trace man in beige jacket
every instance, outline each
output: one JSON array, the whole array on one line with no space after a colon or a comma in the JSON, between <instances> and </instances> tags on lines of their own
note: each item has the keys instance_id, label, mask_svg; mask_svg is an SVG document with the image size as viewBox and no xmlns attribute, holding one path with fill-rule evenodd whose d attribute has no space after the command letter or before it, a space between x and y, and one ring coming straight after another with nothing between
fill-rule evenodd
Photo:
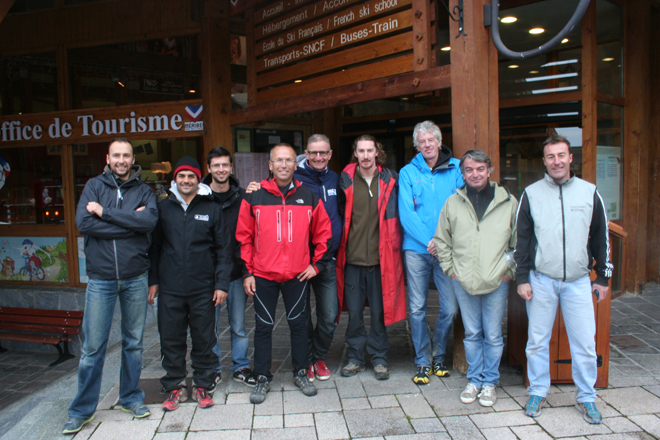
<instances>
[{"instance_id":1,"label":"man in beige jacket","mask_svg":"<svg viewBox=\"0 0 660 440\"><path fill-rule=\"evenodd\" d=\"M499 366L503 349L501 324L505 313L509 282L514 275L512 267L509 263L516 240L516 228L515 224L517 201L506 188L488 180L492 171L490 157L482 150L470 150L461 158L460 165L466 184L448 198L441 212L434 239L443 272L450 276L460 308L466 335L464 342L468 370L467 374L468 384L460 396L462 403L472 403L478 398L481 406L493 406L497 399L495 388L499 381Z\"/></svg>"}]
</instances>

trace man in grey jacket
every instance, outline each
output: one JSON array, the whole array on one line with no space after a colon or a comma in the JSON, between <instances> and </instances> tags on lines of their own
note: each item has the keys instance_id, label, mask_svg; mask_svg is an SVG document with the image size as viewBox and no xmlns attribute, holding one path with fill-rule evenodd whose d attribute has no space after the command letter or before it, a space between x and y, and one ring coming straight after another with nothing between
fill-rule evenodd
<instances>
[{"instance_id":1,"label":"man in grey jacket","mask_svg":"<svg viewBox=\"0 0 660 440\"><path fill-rule=\"evenodd\" d=\"M119 298L122 318L122 355L119 398L123 410L131 413L138 418L150 416L149 408L143 403L144 395L138 384L142 367L142 345L147 307L150 234L157 224L158 216L155 195L151 188L140 180L141 167L134 164L135 159L131 143L125 138L117 138L108 146L107 165L103 174L88 181L84 188L76 211L76 224L80 233L84 235L88 280L83 328L84 339L78 373L78 392L69 409L69 419L64 426L63 434L78 433L84 424L92 420L98 403L103 368L116 299Z\"/></svg>"},{"instance_id":2,"label":"man in grey jacket","mask_svg":"<svg viewBox=\"0 0 660 440\"><path fill-rule=\"evenodd\" d=\"M526 350L530 397L525 409L526 416L540 417L550 383L549 364L549 345L558 303L561 307L569 340L572 362L572 374L576 387L577 409L588 423L599 424L603 420L595 405L596 393L594 387L597 377L597 357L595 349L595 323L592 293L601 301L607 296L613 267L609 259L608 224L602 200L595 186L571 174L570 167L572 156L568 139L554 134L543 143L543 158L546 174L543 179L527 187L522 195L517 214L518 240L514 256L517 266L518 294L527 301L527 311L529 320L528 339ZM594 259L597 278L592 284L589 277Z\"/></svg>"}]
</instances>

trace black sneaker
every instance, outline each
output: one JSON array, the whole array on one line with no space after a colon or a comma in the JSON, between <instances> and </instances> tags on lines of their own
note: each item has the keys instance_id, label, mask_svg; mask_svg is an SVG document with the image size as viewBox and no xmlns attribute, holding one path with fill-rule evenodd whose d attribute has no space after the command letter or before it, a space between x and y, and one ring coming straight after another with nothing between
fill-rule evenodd
<instances>
[{"instance_id":1,"label":"black sneaker","mask_svg":"<svg viewBox=\"0 0 660 440\"><path fill-rule=\"evenodd\" d=\"M296 386L301 389L302 393L307 396L313 396L317 394L317 388L310 381L307 374L307 370L301 369L294 377L293 381Z\"/></svg>"},{"instance_id":2,"label":"black sneaker","mask_svg":"<svg viewBox=\"0 0 660 440\"><path fill-rule=\"evenodd\" d=\"M423 384L428 384L430 380L431 368L427 366L423 366L418 368L418 372L417 373L413 378L413 382L418 385Z\"/></svg>"},{"instance_id":3,"label":"black sneaker","mask_svg":"<svg viewBox=\"0 0 660 440\"><path fill-rule=\"evenodd\" d=\"M441 362L437 362L433 364L433 374L439 377L449 377L450 373L448 367L446 366Z\"/></svg>"},{"instance_id":4,"label":"black sneaker","mask_svg":"<svg viewBox=\"0 0 660 440\"><path fill-rule=\"evenodd\" d=\"M233 372L232 376L234 381L241 383L249 387L255 387L257 382L249 368L244 368Z\"/></svg>"},{"instance_id":5,"label":"black sneaker","mask_svg":"<svg viewBox=\"0 0 660 440\"><path fill-rule=\"evenodd\" d=\"M79 418L71 417L64 425L62 433L65 434L74 434L80 431L84 425L90 422L94 419L94 415L90 416L92 417L86 418Z\"/></svg>"},{"instance_id":6,"label":"black sneaker","mask_svg":"<svg viewBox=\"0 0 660 440\"><path fill-rule=\"evenodd\" d=\"M254 391L250 394L250 402L253 404L260 404L264 402L267 394L270 390L269 382L266 376L261 375L256 379L256 383Z\"/></svg>"},{"instance_id":7,"label":"black sneaker","mask_svg":"<svg viewBox=\"0 0 660 440\"><path fill-rule=\"evenodd\" d=\"M208 388L206 390L207 393L212 395L216 390L218 385L222 382L222 373L219 371L214 371L213 384Z\"/></svg>"}]
</instances>

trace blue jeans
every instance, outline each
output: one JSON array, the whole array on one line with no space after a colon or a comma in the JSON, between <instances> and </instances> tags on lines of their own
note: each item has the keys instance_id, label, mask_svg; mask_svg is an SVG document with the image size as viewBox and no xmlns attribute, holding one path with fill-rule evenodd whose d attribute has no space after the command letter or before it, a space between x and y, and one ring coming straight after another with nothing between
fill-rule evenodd
<instances>
[{"instance_id":1,"label":"blue jeans","mask_svg":"<svg viewBox=\"0 0 660 440\"><path fill-rule=\"evenodd\" d=\"M250 361L247 356L249 345L249 338L247 335L245 327L245 311L247 296L243 287L243 280L240 278L231 282L230 285L226 304L227 306L231 338L232 360L231 372L250 367ZM222 305L216 306L216 320L215 327L218 340L213 350L220 360L221 359L219 322ZM222 370L221 364L216 371Z\"/></svg>"},{"instance_id":2,"label":"blue jeans","mask_svg":"<svg viewBox=\"0 0 660 440\"><path fill-rule=\"evenodd\" d=\"M595 347L595 318L589 277L585 276L572 282L564 282L554 279L535 271L530 271L529 279L532 289L532 299L526 302L529 324L526 350L527 362L527 371L530 384L528 391L530 395L546 396L551 382L549 368L549 344L558 305L560 305L568 336L572 363L572 376L576 387L575 394L578 403L594 402L596 397L594 386L597 379L597 357Z\"/></svg>"},{"instance_id":3,"label":"blue jeans","mask_svg":"<svg viewBox=\"0 0 660 440\"><path fill-rule=\"evenodd\" d=\"M499 287L490 293L481 295L471 295L463 289L457 280L452 280L455 292L460 308L465 331L464 347L468 366L467 377L468 381L479 388L485 385L496 386L499 382L499 367L503 351L502 323L506 308L509 282L502 282Z\"/></svg>"},{"instance_id":4,"label":"blue jeans","mask_svg":"<svg viewBox=\"0 0 660 440\"><path fill-rule=\"evenodd\" d=\"M314 328L312 321L312 315L310 306L311 296L311 291L308 296L307 332L308 336L308 363L311 364L317 360L325 360L333 339L334 333L337 326L336 319L338 312L338 299L336 281L336 261L333 259L327 262L326 267L310 280L310 283L316 299L316 328Z\"/></svg>"},{"instance_id":5,"label":"blue jeans","mask_svg":"<svg viewBox=\"0 0 660 440\"><path fill-rule=\"evenodd\" d=\"M138 276L122 280L103 280L89 279L86 292L86 303L83 321L83 331L84 339L78 372L78 392L69 408L69 417L88 418L93 415L98 404L105 356L117 297L119 297L121 316L122 346L119 401L124 407L143 402L144 393L138 385L142 367L143 335L147 309L148 281L148 271Z\"/></svg>"},{"instance_id":6,"label":"blue jeans","mask_svg":"<svg viewBox=\"0 0 660 440\"><path fill-rule=\"evenodd\" d=\"M451 279L444 274L437 258L429 254L421 254L407 249L404 253L408 290L408 305L412 338L416 353L415 363L418 367L431 366L431 359L432 353L429 330L426 317L430 276L432 275L439 294L440 311L435 326L433 339L435 351L433 355L433 362L443 362L445 357L447 341L452 330L453 323L459 309Z\"/></svg>"}]
</instances>

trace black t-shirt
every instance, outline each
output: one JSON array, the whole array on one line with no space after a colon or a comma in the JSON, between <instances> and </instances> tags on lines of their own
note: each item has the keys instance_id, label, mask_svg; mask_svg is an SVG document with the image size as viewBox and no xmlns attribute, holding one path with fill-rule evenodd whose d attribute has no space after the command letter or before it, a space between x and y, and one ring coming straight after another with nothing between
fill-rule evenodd
<instances>
[{"instance_id":1,"label":"black t-shirt","mask_svg":"<svg viewBox=\"0 0 660 440\"><path fill-rule=\"evenodd\" d=\"M228 199L231 192L228 190L224 192L217 192L213 191L213 194L221 204L225 204L223 203Z\"/></svg>"}]
</instances>

